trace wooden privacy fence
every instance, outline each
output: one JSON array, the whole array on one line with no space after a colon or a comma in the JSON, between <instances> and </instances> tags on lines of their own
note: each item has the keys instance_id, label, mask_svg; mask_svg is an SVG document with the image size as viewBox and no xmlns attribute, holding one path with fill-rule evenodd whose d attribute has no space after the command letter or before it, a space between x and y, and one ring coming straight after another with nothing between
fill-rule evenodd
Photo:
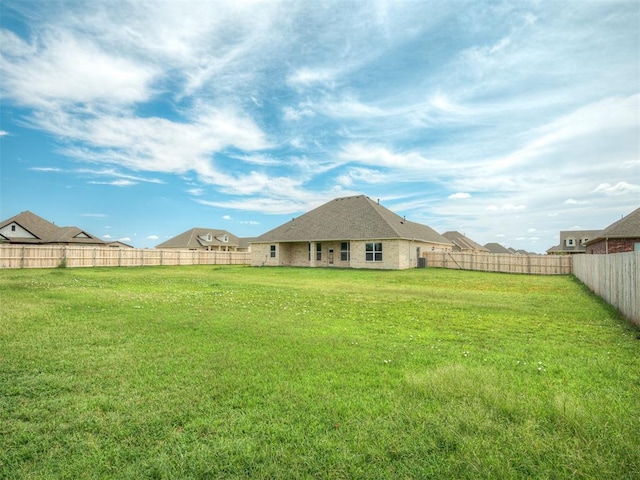
<instances>
[{"instance_id":1,"label":"wooden privacy fence","mask_svg":"<svg viewBox=\"0 0 640 480\"><path fill-rule=\"evenodd\" d=\"M621 253L604 255L577 255L574 260L574 275L596 294L615 307L631 321L640 327L640 252Z\"/></svg>"},{"instance_id":2,"label":"wooden privacy fence","mask_svg":"<svg viewBox=\"0 0 640 480\"><path fill-rule=\"evenodd\" d=\"M68 246L42 246L0 245L0 268L53 268L61 266L70 267L114 267L137 266L186 265L250 264L250 252L230 252L172 249L130 249L107 247Z\"/></svg>"},{"instance_id":3,"label":"wooden privacy fence","mask_svg":"<svg viewBox=\"0 0 640 480\"><path fill-rule=\"evenodd\" d=\"M435 267L466 270L476 270L480 271L525 274L554 275L572 274L572 257L568 255L524 255L454 252L427 252L422 255L426 258L427 267Z\"/></svg>"}]
</instances>

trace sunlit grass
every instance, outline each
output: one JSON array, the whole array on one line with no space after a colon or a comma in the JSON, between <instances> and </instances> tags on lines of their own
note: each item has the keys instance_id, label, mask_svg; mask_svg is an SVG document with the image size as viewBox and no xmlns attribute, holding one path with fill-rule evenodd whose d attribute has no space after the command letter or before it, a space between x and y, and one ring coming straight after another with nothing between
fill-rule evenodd
<instances>
[{"instance_id":1,"label":"sunlit grass","mask_svg":"<svg viewBox=\"0 0 640 480\"><path fill-rule=\"evenodd\" d=\"M227 267L155 267L127 269L75 269L0 271L0 478L633 478L640 469L640 418L635 413L640 392L640 344L637 331L571 277L532 277L432 269L389 272L312 269Z\"/></svg>"}]
</instances>

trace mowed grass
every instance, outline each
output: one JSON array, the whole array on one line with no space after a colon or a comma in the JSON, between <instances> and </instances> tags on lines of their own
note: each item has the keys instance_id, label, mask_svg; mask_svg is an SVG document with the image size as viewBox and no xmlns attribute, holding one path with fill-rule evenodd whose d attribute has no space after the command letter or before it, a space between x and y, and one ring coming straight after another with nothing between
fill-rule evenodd
<instances>
[{"instance_id":1,"label":"mowed grass","mask_svg":"<svg viewBox=\"0 0 640 480\"><path fill-rule=\"evenodd\" d=\"M638 331L572 277L523 276L431 269L385 271L197 266L107 269L0 270L0 478L185 478L324 478L329 479L474 478L636 478L640 469L640 345Z\"/></svg>"}]
</instances>

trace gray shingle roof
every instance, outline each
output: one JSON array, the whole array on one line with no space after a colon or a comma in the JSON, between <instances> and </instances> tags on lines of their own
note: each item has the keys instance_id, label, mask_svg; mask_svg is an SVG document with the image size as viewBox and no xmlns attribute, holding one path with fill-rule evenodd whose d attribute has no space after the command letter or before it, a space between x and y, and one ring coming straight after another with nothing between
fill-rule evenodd
<instances>
[{"instance_id":1,"label":"gray shingle roof","mask_svg":"<svg viewBox=\"0 0 640 480\"><path fill-rule=\"evenodd\" d=\"M487 248L479 244L457 231L449 231L441 234L462 250L468 250L477 251L488 252Z\"/></svg>"},{"instance_id":2,"label":"gray shingle roof","mask_svg":"<svg viewBox=\"0 0 640 480\"><path fill-rule=\"evenodd\" d=\"M483 246L486 248L492 253L500 253L511 254L512 252L508 249L498 243L488 243Z\"/></svg>"},{"instance_id":3,"label":"gray shingle roof","mask_svg":"<svg viewBox=\"0 0 640 480\"><path fill-rule=\"evenodd\" d=\"M254 239L252 243L325 241L383 239L412 239L440 244L451 245L451 242L431 228L425 225L409 221L363 195L334 199Z\"/></svg>"},{"instance_id":4,"label":"gray shingle roof","mask_svg":"<svg viewBox=\"0 0 640 480\"><path fill-rule=\"evenodd\" d=\"M236 247L240 246L240 239L234 235L225 230L205 228L192 228L156 246L156 248L176 248L199 249L203 249L210 246L225 246ZM228 241L224 242L223 237L227 235ZM212 240L206 239L209 234Z\"/></svg>"},{"instance_id":5,"label":"gray shingle roof","mask_svg":"<svg viewBox=\"0 0 640 480\"><path fill-rule=\"evenodd\" d=\"M88 244L92 245L99 244L105 244L102 240L77 227L60 227L29 211L24 211L17 215L1 222L0 229L15 223L34 236L36 238L5 236L11 243L48 244L57 243Z\"/></svg>"},{"instance_id":6,"label":"gray shingle roof","mask_svg":"<svg viewBox=\"0 0 640 480\"><path fill-rule=\"evenodd\" d=\"M550 253L582 253L586 252L586 245L590 239L595 238L600 235L601 230L570 230L568 231L560 231L560 244L550 248L545 252ZM567 245L567 239L574 238L574 245ZM584 239L588 239L587 241L583 242Z\"/></svg>"},{"instance_id":7,"label":"gray shingle roof","mask_svg":"<svg viewBox=\"0 0 640 480\"><path fill-rule=\"evenodd\" d=\"M603 239L610 238L640 238L640 207L631 212L631 213L610 225L598 234L597 238L590 240L587 244L591 244Z\"/></svg>"}]
</instances>

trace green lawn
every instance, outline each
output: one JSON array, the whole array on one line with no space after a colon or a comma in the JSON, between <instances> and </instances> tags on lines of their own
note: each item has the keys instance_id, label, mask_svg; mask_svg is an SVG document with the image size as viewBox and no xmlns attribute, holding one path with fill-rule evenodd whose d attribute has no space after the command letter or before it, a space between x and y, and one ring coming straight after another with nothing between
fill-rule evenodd
<instances>
[{"instance_id":1,"label":"green lawn","mask_svg":"<svg viewBox=\"0 0 640 480\"><path fill-rule=\"evenodd\" d=\"M198 266L103 269L0 270L0 478L133 478L327 478L381 479L424 478L550 478L636 479L640 468L640 343L637 330L571 277L522 276L433 269L386 271Z\"/></svg>"}]
</instances>

